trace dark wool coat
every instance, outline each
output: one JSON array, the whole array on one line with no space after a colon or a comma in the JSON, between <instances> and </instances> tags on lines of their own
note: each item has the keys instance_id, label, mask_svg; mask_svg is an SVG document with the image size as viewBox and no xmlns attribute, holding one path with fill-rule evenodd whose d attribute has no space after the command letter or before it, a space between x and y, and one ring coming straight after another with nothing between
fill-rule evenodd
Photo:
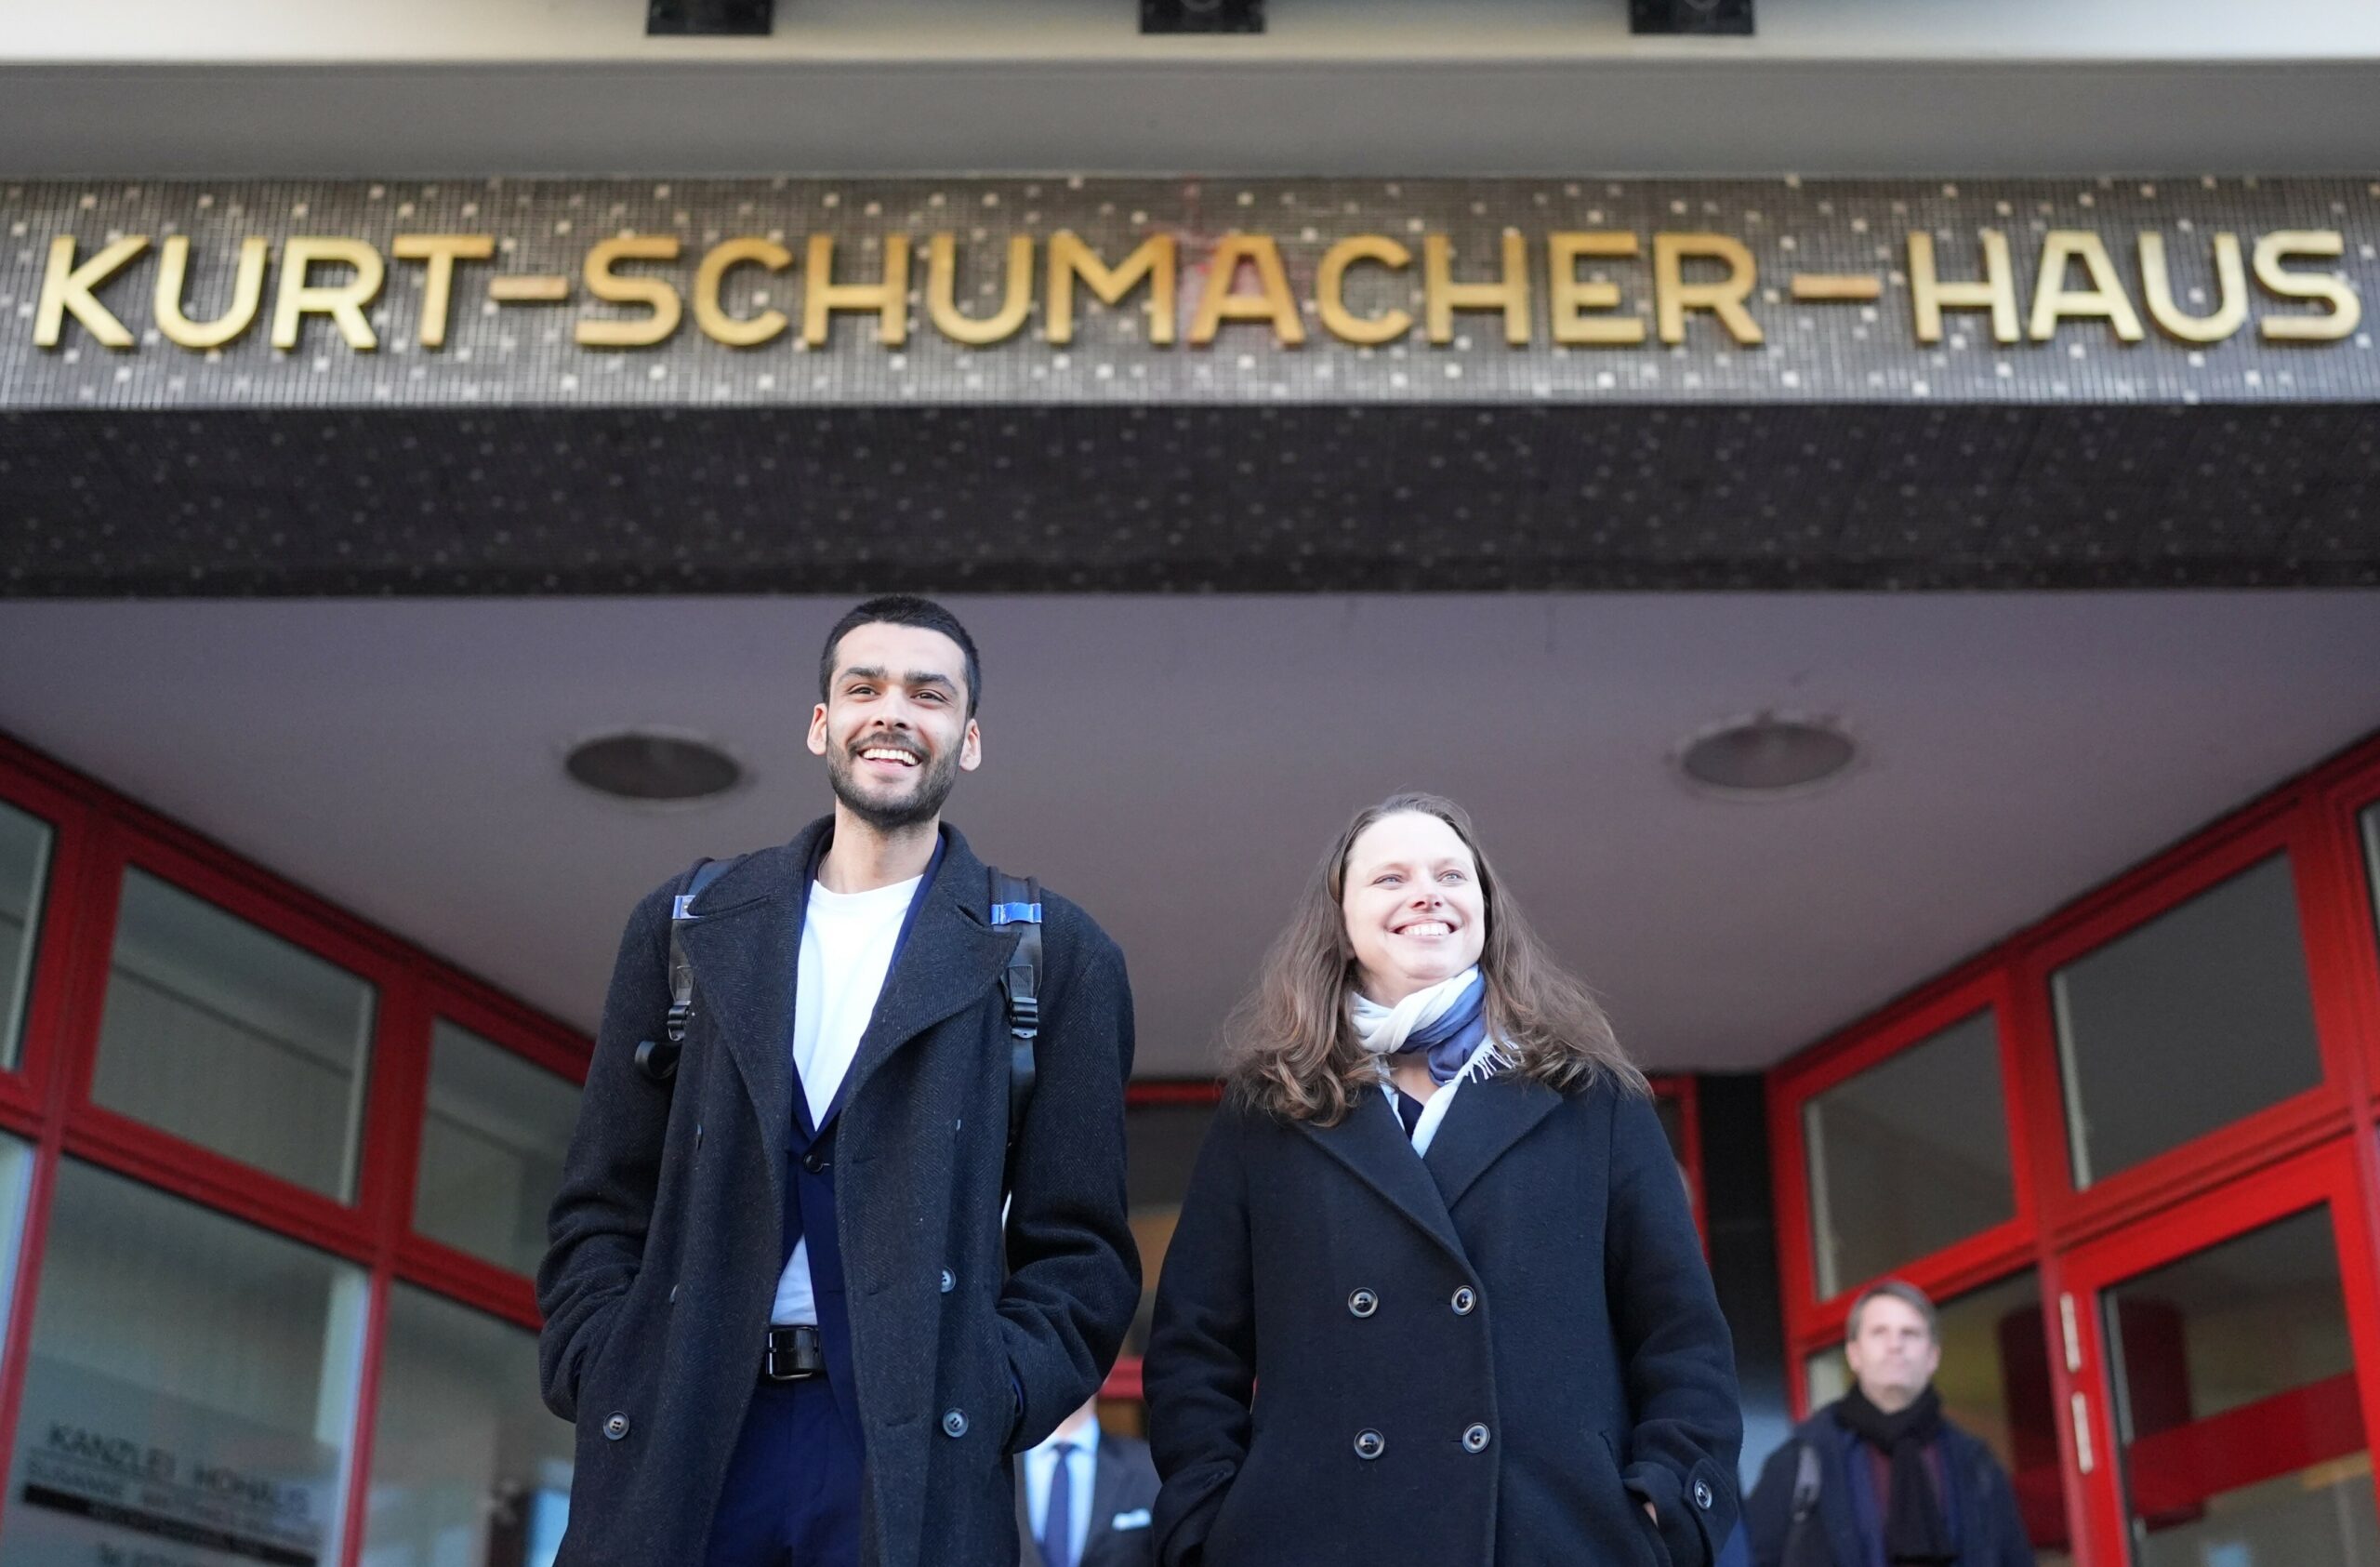
<instances>
[{"instance_id":1,"label":"dark wool coat","mask_svg":"<svg viewBox=\"0 0 2380 1567\"><path fill-rule=\"evenodd\" d=\"M1344 1122L1326 1128L1227 1104L1204 1146L1163 1270L1144 1372L1160 1494L1157 1545L1167 1567L1706 1567L1735 1523L1740 1423L1731 1347L1673 1157L1649 1102L1603 1082L1569 1096L1510 1074L1462 1087L1422 1159L1382 1096L1363 1094Z\"/></svg>"},{"instance_id":2,"label":"dark wool coat","mask_svg":"<svg viewBox=\"0 0 2380 1567\"><path fill-rule=\"evenodd\" d=\"M1802 1445L1810 1444L1819 1455L1819 1493L1814 1519L1816 1536L1798 1552L1806 1567L1868 1567L1853 1501L1842 1428L1829 1405L1810 1416L1767 1460L1744 1508L1744 1534L1755 1567L1784 1567ZM1989 1446L1946 1420L1942 1426L1940 1444L1945 1478L1956 1488L1950 1509L1956 1521L1957 1567L2034 1567L2034 1558L2012 1483Z\"/></svg>"},{"instance_id":3,"label":"dark wool coat","mask_svg":"<svg viewBox=\"0 0 2380 1567\"><path fill-rule=\"evenodd\" d=\"M1003 1256L1002 1177L1008 1126L1010 1037L998 978L1015 935L989 928L987 872L957 831L945 828L945 852L847 1075L836 1151L838 1239L849 1296L855 1400L866 1454L863 1558L869 1567L1012 1567L1017 1547L1009 1454L1044 1436L1098 1388L1132 1318L1141 1286L1124 1187L1123 1095L1134 1038L1122 955L1081 910L1046 892L1038 1083L1020 1143ZM695 1011L674 1084L653 1083L633 1066L634 1047L664 1028L670 883L638 903L623 939L538 1279L544 1399L578 1429L570 1525L556 1567L686 1567L698 1559L755 1383L780 1270L793 1085L790 1049L806 867L830 818L726 871L707 892L684 942L695 975Z\"/></svg>"}]
</instances>

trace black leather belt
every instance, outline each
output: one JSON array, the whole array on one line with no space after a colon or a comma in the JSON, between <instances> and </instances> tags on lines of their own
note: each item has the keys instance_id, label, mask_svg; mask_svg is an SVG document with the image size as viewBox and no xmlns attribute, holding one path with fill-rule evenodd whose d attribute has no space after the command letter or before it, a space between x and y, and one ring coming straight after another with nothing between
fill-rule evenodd
<instances>
[{"instance_id":1,"label":"black leather belt","mask_svg":"<svg viewBox=\"0 0 2380 1567\"><path fill-rule=\"evenodd\" d=\"M773 1326L767 1332L761 1371L762 1379L773 1382L787 1382L810 1379L822 1375L826 1369L821 1331L813 1324Z\"/></svg>"}]
</instances>

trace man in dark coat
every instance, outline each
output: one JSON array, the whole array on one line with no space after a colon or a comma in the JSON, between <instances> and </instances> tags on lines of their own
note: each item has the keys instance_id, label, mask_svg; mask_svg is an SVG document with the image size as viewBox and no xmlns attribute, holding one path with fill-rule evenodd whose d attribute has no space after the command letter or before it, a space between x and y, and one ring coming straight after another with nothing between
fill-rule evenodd
<instances>
[{"instance_id":1,"label":"man in dark coat","mask_svg":"<svg viewBox=\"0 0 2380 1567\"><path fill-rule=\"evenodd\" d=\"M808 743L827 761L836 810L786 844L743 857L696 895L680 925L694 1002L671 1076L639 1042L662 1040L670 1012L673 882L643 898L628 921L539 1275L544 1398L578 1429L570 1525L556 1567L1003 1567L1017 1560L1010 1454L1036 1442L1101 1385L1141 1293L1125 1190L1122 1097L1133 1049L1130 997L1119 951L1078 908L1043 893L1038 1081L1011 1153L1012 1023L1001 983L1019 933L994 922L989 872L939 814L957 774L977 765L979 662L963 627L930 602L893 597L854 609L829 637Z\"/></svg>"},{"instance_id":2,"label":"man in dark coat","mask_svg":"<svg viewBox=\"0 0 2380 1567\"><path fill-rule=\"evenodd\" d=\"M1930 1299L1911 1285L1889 1281L1869 1289L1855 1303L1847 1323L1845 1353L1856 1385L1844 1398L1815 1413L1768 1460L1745 1507L1743 1535L1755 1567L2031 1567L2034 1559L2010 1480L1987 1446L1943 1417L1932 1382L1940 1361L1937 1318Z\"/></svg>"},{"instance_id":3,"label":"man in dark coat","mask_svg":"<svg viewBox=\"0 0 2380 1567\"><path fill-rule=\"evenodd\" d=\"M1154 1567L1152 1511L1160 1486L1146 1441L1102 1430L1091 1400L1019 1461L1017 1517L1022 1567Z\"/></svg>"}]
</instances>

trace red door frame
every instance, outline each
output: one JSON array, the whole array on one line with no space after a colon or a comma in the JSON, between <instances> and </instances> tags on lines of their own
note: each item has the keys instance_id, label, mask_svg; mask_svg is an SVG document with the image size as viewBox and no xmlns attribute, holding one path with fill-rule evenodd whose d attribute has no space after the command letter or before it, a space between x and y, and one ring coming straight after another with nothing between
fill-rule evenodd
<instances>
[{"instance_id":1,"label":"red door frame","mask_svg":"<svg viewBox=\"0 0 2380 1567\"><path fill-rule=\"evenodd\" d=\"M2358 1211L2362 1207L2355 1149L2342 1140L2306 1151L2233 1180L2184 1204L2070 1249L2064 1260L2061 1288L2073 1300L2074 1349L2082 1369L2069 1390L2068 1462L2082 1479L2082 1528L2093 1567L2128 1567L2131 1561L2122 1449L2118 1446L2101 1298L2108 1288L2294 1215L2327 1206L2339 1261L2342 1301L2356 1361L2352 1406L2367 1433L2380 1418L2380 1292L2375 1292L2373 1243ZM2307 1414L2327 1410L2331 1385L2319 1384L2221 1417L2245 1440L2268 1422L2276 1433L2301 1427ZM2091 1462L2085 1473L2073 1448L2085 1439ZM2215 1490L2230 1488L2223 1480L2207 1481Z\"/></svg>"}]
</instances>

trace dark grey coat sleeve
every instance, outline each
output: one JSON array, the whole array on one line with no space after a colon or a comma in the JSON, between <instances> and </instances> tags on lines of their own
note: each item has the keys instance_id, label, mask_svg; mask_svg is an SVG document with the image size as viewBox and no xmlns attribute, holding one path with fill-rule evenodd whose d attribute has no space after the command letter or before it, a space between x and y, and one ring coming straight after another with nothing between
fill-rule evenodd
<instances>
[{"instance_id":1,"label":"dark grey coat sleeve","mask_svg":"<svg viewBox=\"0 0 2380 1567\"><path fill-rule=\"evenodd\" d=\"M628 921L615 963L571 1145L549 1217L549 1248L537 1276L537 1301L545 1321L538 1347L543 1400L555 1415L574 1420L580 1376L604 1343L615 1308L638 1276L655 1198L670 1102L670 1085L653 1082L634 1064L635 1047L663 1026L668 1009L668 907L674 882L641 899Z\"/></svg>"},{"instance_id":2,"label":"dark grey coat sleeve","mask_svg":"<svg viewBox=\"0 0 2380 1567\"><path fill-rule=\"evenodd\" d=\"M1132 1003L1122 952L1107 936L1072 906L1049 898L1053 913L1036 1056L1038 1080L1015 1150L1007 1234L1009 1271L998 1304L1004 1347L1022 1398L1012 1450L1036 1444L1098 1389L1123 1342L1142 1295L1139 1256L1129 1221L1123 1100L1136 1046Z\"/></svg>"},{"instance_id":3,"label":"dark grey coat sleeve","mask_svg":"<svg viewBox=\"0 0 2380 1567\"><path fill-rule=\"evenodd\" d=\"M1606 1231L1606 1286L1633 1426L1623 1480L1632 1495L1655 1505L1658 1525L1673 1567L1709 1567L1733 1529L1739 1509L1737 1467L1742 1434L1729 1329L1718 1305L1675 1162L1649 1098L1622 1093L1615 1097L1611 1192Z\"/></svg>"},{"instance_id":4,"label":"dark grey coat sleeve","mask_svg":"<svg viewBox=\"0 0 2380 1567\"><path fill-rule=\"evenodd\" d=\"M1166 1567L1197 1562L1207 1534L1248 1452L1255 1376L1254 1291L1247 1183L1238 1111L1227 1104L1214 1118L1197 1162L1164 1266L1144 1372L1152 1454L1163 1481L1153 1519L1154 1546Z\"/></svg>"}]
</instances>

